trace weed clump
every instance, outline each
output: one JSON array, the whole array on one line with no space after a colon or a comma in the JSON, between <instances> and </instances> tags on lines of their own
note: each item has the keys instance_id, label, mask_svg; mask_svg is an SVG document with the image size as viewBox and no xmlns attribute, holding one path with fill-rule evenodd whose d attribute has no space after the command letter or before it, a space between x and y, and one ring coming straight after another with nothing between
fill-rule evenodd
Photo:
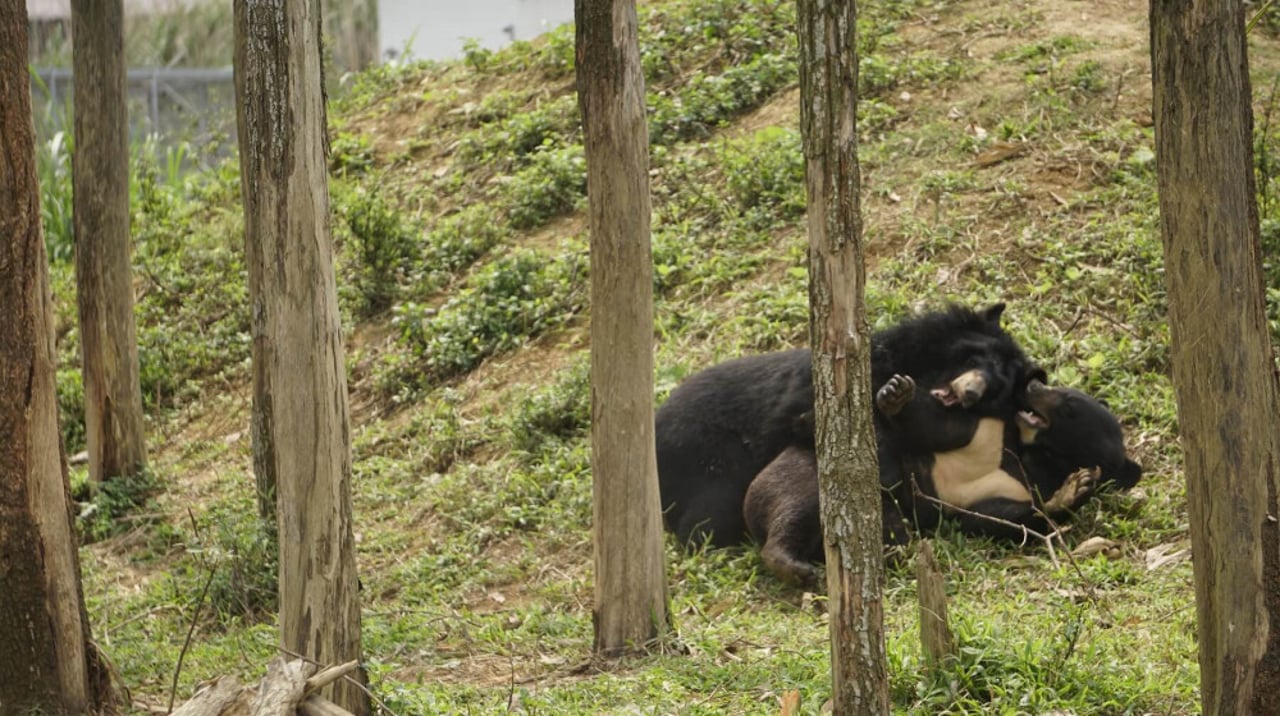
<instances>
[{"instance_id":1,"label":"weed clump","mask_svg":"<svg viewBox=\"0 0 1280 716\"><path fill-rule=\"evenodd\" d=\"M362 187L342 196L339 212L349 229L354 250L350 254L354 264L354 283L361 300L361 313L367 317L389 308L399 292L399 281L418 252L414 233L399 214L376 193Z\"/></svg>"}]
</instances>

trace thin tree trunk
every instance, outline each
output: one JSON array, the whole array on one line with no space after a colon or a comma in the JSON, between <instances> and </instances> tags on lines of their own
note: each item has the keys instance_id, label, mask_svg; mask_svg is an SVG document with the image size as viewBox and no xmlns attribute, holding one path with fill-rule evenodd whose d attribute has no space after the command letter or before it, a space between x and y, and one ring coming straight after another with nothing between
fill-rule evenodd
<instances>
[{"instance_id":1,"label":"thin tree trunk","mask_svg":"<svg viewBox=\"0 0 1280 716\"><path fill-rule=\"evenodd\" d=\"M280 615L282 646L288 650L328 665L360 658L360 619L352 523L349 409L330 232L325 152L325 111L321 75L319 0L285 3L260 0L235 1L237 36L235 58L237 103L255 370L255 466L279 478L276 486L280 557ZM352 683L340 682L325 695L355 714L369 714L368 696Z\"/></svg>"},{"instance_id":2,"label":"thin tree trunk","mask_svg":"<svg viewBox=\"0 0 1280 716\"><path fill-rule=\"evenodd\" d=\"M90 645L88 624L84 609L77 550L57 416L52 298L40 214L27 56L27 14L23 0L0 0L0 307L0 469L0 631L0 713L84 714L110 708L109 695L98 687L104 677Z\"/></svg>"},{"instance_id":3,"label":"thin tree trunk","mask_svg":"<svg viewBox=\"0 0 1280 716\"><path fill-rule=\"evenodd\" d=\"M852 0L798 0L801 95L801 123L805 156L810 250L810 340L813 352L816 436L828 581L828 597L832 646L833 707L835 715L888 714L886 662L883 628L883 568L879 477L871 412L870 343L863 298L865 284L859 199L860 179L857 157L856 108L857 62L855 37L856 7Z\"/></svg>"},{"instance_id":4,"label":"thin tree trunk","mask_svg":"<svg viewBox=\"0 0 1280 716\"><path fill-rule=\"evenodd\" d=\"M585 134L590 222L593 518L595 541L595 651L609 656L645 646L657 638L667 627L667 598L653 423L652 274L648 148L644 84L639 62L635 0L576 0L578 90Z\"/></svg>"},{"instance_id":5,"label":"thin tree trunk","mask_svg":"<svg viewBox=\"0 0 1280 716\"><path fill-rule=\"evenodd\" d=\"M1196 589L1202 707L1205 714L1280 714L1280 529L1277 524L1280 399L1265 311L1259 231L1253 170L1251 92L1244 32L1244 8L1239 0L1165 0L1151 3L1150 15L1157 164L1172 347L1172 368L1184 454Z\"/></svg>"},{"instance_id":6,"label":"thin tree trunk","mask_svg":"<svg viewBox=\"0 0 1280 716\"><path fill-rule=\"evenodd\" d=\"M326 37L330 45L334 63L341 72L358 72L378 62L377 7L375 0L324 0L324 16L326 28Z\"/></svg>"},{"instance_id":7,"label":"thin tree trunk","mask_svg":"<svg viewBox=\"0 0 1280 716\"><path fill-rule=\"evenodd\" d=\"M122 0L73 0L72 5L74 86L74 150L73 173L77 289L85 400L85 417L90 479L96 482L120 476L132 476L145 467L145 431L139 375L130 256L129 153Z\"/></svg>"}]
</instances>

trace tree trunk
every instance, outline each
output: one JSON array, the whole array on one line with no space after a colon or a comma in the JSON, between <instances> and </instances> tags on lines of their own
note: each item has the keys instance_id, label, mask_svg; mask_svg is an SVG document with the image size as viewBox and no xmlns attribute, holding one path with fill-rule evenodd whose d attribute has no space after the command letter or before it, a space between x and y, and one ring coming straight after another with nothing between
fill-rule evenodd
<instances>
[{"instance_id":1,"label":"tree trunk","mask_svg":"<svg viewBox=\"0 0 1280 716\"><path fill-rule=\"evenodd\" d=\"M283 648L327 665L360 658L360 621L352 523L349 409L330 232L325 152L325 110L321 84L319 0L283 3L258 0L235 1L236 38L235 74L253 338L255 467L276 476L280 558L280 622ZM325 696L356 714L369 714L368 695L345 681L329 689Z\"/></svg>"},{"instance_id":2,"label":"tree trunk","mask_svg":"<svg viewBox=\"0 0 1280 716\"><path fill-rule=\"evenodd\" d=\"M377 63L379 58L377 31L377 6L375 0L325 0L323 11L328 42L333 60L339 72L358 72Z\"/></svg>"},{"instance_id":3,"label":"tree trunk","mask_svg":"<svg viewBox=\"0 0 1280 716\"><path fill-rule=\"evenodd\" d=\"M1240 0L1164 0L1150 4L1155 129L1160 206L1172 345L1172 368L1184 454L1196 589L1202 707L1204 714L1280 714L1280 528L1277 523L1280 398L1265 312L1259 230L1253 170L1251 92L1244 31L1244 10Z\"/></svg>"},{"instance_id":4,"label":"tree trunk","mask_svg":"<svg viewBox=\"0 0 1280 716\"><path fill-rule=\"evenodd\" d=\"M644 84L639 62L635 0L577 0L575 9L579 103L583 118L588 175L591 275L592 460L595 552L595 652L610 656L644 646L656 639L667 626L667 599L653 419L653 334L648 147Z\"/></svg>"},{"instance_id":5,"label":"tree trunk","mask_svg":"<svg viewBox=\"0 0 1280 716\"><path fill-rule=\"evenodd\" d=\"M857 157L856 108L857 60L855 39L856 7L853 0L798 0L802 131L805 156L810 250L810 340L813 353L816 441L827 568L832 651L833 707L836 715L888 713L886 662L883 628L883 567L879 476L871 411L870 342L863 298L865 282L859 201L860 179Z\"/></svg>"},{"instance_id":6,"label":"tree trunk","mask_svg":"<svg viewBox=\"0 0 1280 716\"><path fill-rule=\"evenodd\" d=\"M27 53L27 14L23 0L0 0L0 307L0 469L0 631L0 713L86 714L111 708L102 671L92 650L82 595L76 537L73 531L65 461L60 441L55 390L55 357L52 300L40 215Z\"/></svg>"},{"instance_id":7,"label":"tree trunk","mask_svg":"<svg viewBox=\"0 0 1280 716\"><path fill-rule=\"evenodd\" d=\"M85 400L85 417L90 479L96 482L120 476L132 476L145 467L145 432L139 374L130 255L129 152L122 0L73 0L72 5L74 90L74 140L73 174L77 288Z\"/></svg>"}]
</instances>

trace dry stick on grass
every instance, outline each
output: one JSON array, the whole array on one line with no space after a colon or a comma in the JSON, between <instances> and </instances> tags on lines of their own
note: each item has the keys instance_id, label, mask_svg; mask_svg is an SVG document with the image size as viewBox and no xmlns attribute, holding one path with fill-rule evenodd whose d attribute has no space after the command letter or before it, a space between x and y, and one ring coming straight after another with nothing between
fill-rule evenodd
<instances>
[{"instance_id":1,"label":"dry stick on grass","mask_svg":"<svg viewBox=\"0 0 1280 716\"><path fill-rule=\"evenodd\" d=\"M960 513L986 520L1022 531L1023 535L1021 545L1025 545L1029 537L1036 537L1044 542L1049 552L1051 559L1056 566L1060 566L1052 542L1053 538L1057 537L1061 539L1060 530L1056 529L1048 534L1043 534L1024 525L990 515L976 512L950 504L940 499L924 493L913 485L917 496L944 508Z\"/></svg>"},{"instance_id":2,"label":"dry stick on grass","mask_svg":"<svg viewBox=\"0 0 1280 716\"><path fill-rule=\"evenodd\" d=\"M1043 517L1052 529L1049 533L1044 534L1019 524L989 515L964 509L922 492L913 480L912 485L915 494L941 507L1020 530L1024 533L1021 545L1025 545L1029 537L1035 537L1043 541L1054 566L1060 568L1061 564L1057 557L1052 541L1056 538L1065 549L1064 530L1053 518L1038 507L1035 507L1036 512ZM1098 595L1092 583L1083 572L1071 551L1063 549L1069 564L1086 588L1086 595L1095 606L1108 612L1110 618L1114 617Z\"/></svg>"},{"instance_id":3,"label":"dry stick on grass","mask_svg":"<svg viewBox=\"0 0 1280 716\"><path fill-rule=\"evenodd\" d=\"M168 705L168 711L173 711L177 687L184 659L189 649L202 607L216 572L216 566L210 567L209 574L199 595L192 614L187 634L176 664L173 677ZM195 534L199 537L200 531L192 510L188 508L188 515L192 523Z\"/></svg>"}]
</instances>

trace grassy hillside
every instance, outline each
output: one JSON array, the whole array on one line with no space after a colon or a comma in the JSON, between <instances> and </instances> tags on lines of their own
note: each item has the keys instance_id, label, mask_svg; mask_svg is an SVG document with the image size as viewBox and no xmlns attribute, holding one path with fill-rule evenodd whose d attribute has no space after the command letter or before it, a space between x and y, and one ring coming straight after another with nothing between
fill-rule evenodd
<instances>
[{"instance_id":1,"label":"grassy hillside","mask_svg":"<svg viewBox=\"0 0 1280 716\"><path fill-rule=\"evenodd\" d=\"M675 631L663 653L613 664L591 663L590 498L586 324L589 315L582 140L573 88L573 35L566 29L498 53L475 50L460 64L382 68L355 78L332 107L332 197L353 412L355 506L367 660L376 695L395 713L777 713L780 694L798 688L806 714L818 713L828 694L827 624L818 598L787 589L763 572L756 552L667 553ZM1034 544L1014 549L946 532L935 543L948 578L962 658L943 678L924 678L911 573L889 574L886 610L894 708L901 713L1186 714L1197 712L1193 595L1157 225L1144 2L1053 3L1036 0L910 0L863 5L860 113L871 320L883 327L917 306L1008 301L1008 327L1056 381L1102 396L1123 420L1131 453L1147 470L1139 491L1090 504L1065 539L1070 546L1096 534L1121 542L1121 556L1073 560ZM273 559L255 524L249 434L249 344L237 167L180 182L143 174L135 190L140 339L155 472L149 484L86 498L85 584L96 635L143 709L163 704L203 585L212 581L179 677L179 697L217 673L253 678L275 650ZM729 356L804 343L806 328L804 205L792 4L760 0L669 0L644 3L641 24L652 146L658 402L688 373ZM71 268L55 265L62 369L59 381L70 453L81 440ZM1262 33L1253 38L1262 193L1271 197L1276 154L1270 121L1280 44ZM1280 207L1263 200L1266 243L1274 246Z\"/></svg>"}]
</instances>

